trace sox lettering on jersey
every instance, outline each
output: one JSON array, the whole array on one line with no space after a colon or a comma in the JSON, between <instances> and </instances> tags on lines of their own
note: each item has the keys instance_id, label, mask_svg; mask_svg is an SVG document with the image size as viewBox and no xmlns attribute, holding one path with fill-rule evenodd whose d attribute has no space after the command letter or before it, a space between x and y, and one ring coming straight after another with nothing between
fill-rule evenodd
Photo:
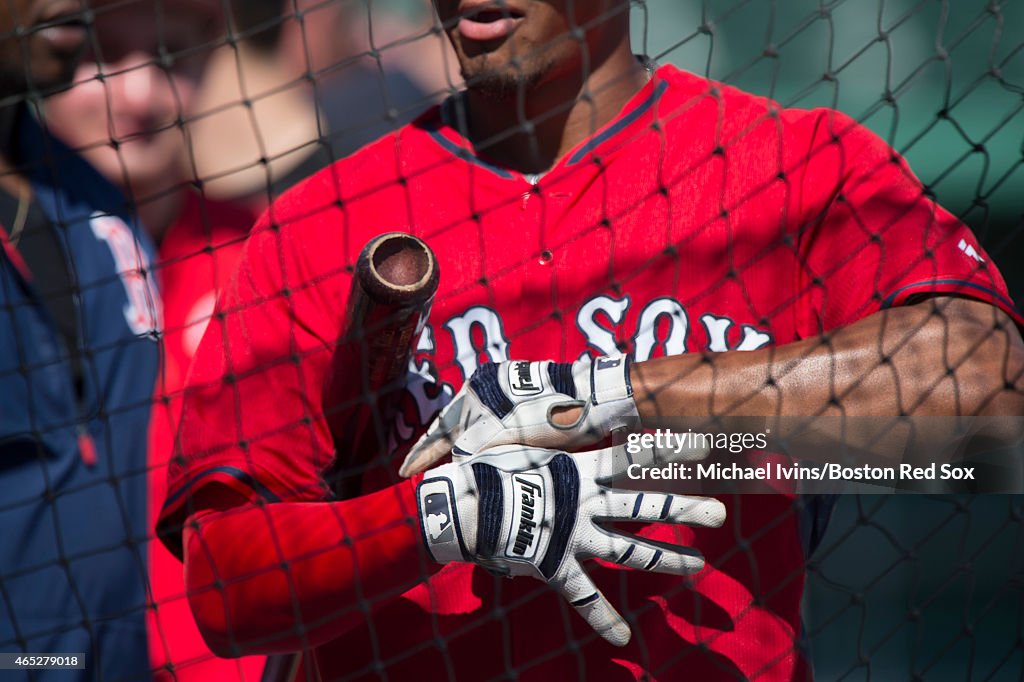
<instances>
[{"instance_id":1,"label":"sox lettering on jersey","mask_svg":"<svg viewBox=\"0 0 1024 682\"><path fill-rule=\"evenodd\" d=\"M674 299L663 297L652 301L643 308L633 337L634 357L639 361L649 359L658 346L662 346L667 356L684 352L689 335L689 315L684 306ZM589 345L603 355L610 355L623 352L627 347L616 340L614 330L602 326L598 320L598 315L603 314L616 326L622 324L631 305L631 297L615 298L601 294L590 299L580 307L576 320L577 327ZM711 352L724 352L730 350L755 350L769 344L772 340L771 335L751 325L742 325L743 338L738 345L730 346L728 340L729 334L736 322L730 318L707 313L700 317L708 337L706 349ZM664 341L659 343L657 336L658 324L664 320L668 322L668 330Z\"/></svg>"},{"instance_id":2,"label":"sox lettering on jersey","mask_svg":"<svg viewBox=\"0 0 1024 682\"><path fill-rule=\"evenodd\" d=\"M126 294L127 302L124 308L124 315L129 328L137 335L153 334L161 329L160 300L152 277L152 273L148 256L136 241L133 233L120 217L96 212L90 219L90 227L96 238L105 242L110 249L120 279Z\"/></svg>"},{"instance_id":3,"label":"sox lettering on jersey","mask_svg":"<svg viewBox=\"0 0 1024 682\"><path fill-rule=\"evenodd\" d=\"M709 338L708 350L712 352L724 352L730 349L727 343L727 336L730 330L735 325L734 321L727 317L719 317L712 314L704 314L700 319L706 330ZM743 339L733 350L755 350L764 346L771 342L771 336L749 325L742 325Z\"/></svg>"},{"instance_id":4,"label":"sox lettering on jersey","mask_svg":"<svg viewBox=\"0 0 1024 682\"><path fill-rule=\"evenodd\" d=\"M417 347L418 358L410 362L405 402L413 406L399 411L389 444L391 453L414 437L417 428L426 426L455 393L454 387L439 380L439 374L432 360L436 349L432 325L427 324ZM478 368L483 356L495 363L509 360L509 341L505 335L502 319L496 311L486 306L475 306L441 324L448 331L454 350L454 356L464 381ZM635 360L648 360L659 347L668 355L685 353L691 330L689 313L681 303L667 296L649 301L642 309L632 336ZM624 351L626 346L617 341L616 330L602 325L598 316L604 316L617 327L623 324L632 302L628 295L621 298L599 295L588 300L580 307L576 317L576 326L590 347L602 354L614 354ZM741 325L742 337L738 343L729 344L729 335L737 323L729 317L706 313L699 318L706 332L706 350L712 352L757 350L772 342L772 335L749 324ZM538 391L543 378L529 374L529 364L521 370L515 365L510 365L510 386L524 395ZM473 340L474 329L478 335L477 342Z\"/></svg>"},{"instance_id":5,"label":"sox lettering on jersey","mask_svg":"<svg viewBox=\"0 0 1024 682\"><path fill-rule=\"evenodd\" d=\"M683 306L673 299L662 297L654 300L647 304L641 312L634 341L635 357L639 362L651 357L658 343L656 331L660 320L667 319L670 324L667 337L663 343L665 355L675 355L685 353L689 327L689 321L687 313Z\"/></svg>"},{"instance_id":6,"label":"sox lettering on jersey","mask_svg":"<svg viewBox=\"0 0 1024 682\"><path fill-rule=\"evenodd\" d=\"M603 313L616 326L622 324L631 305L631 298L627 295L620 299L613 298L605 295L592 297L579 309L576 320L577 327L581 333L588 341L588 345L598 350L601 355L615 355L625 350L616 340L614 333L597 322L597 313Z\"/></svg>"}]
</instances>

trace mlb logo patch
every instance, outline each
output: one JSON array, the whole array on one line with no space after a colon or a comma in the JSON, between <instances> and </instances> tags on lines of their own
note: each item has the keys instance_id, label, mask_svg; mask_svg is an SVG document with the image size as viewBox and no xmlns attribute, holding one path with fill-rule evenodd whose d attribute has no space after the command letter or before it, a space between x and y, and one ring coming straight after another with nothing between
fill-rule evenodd
<instances>
[{"instance_id":1,"label":"mlb logo patch","mask_svg":"<svg viewBox=\"0 0 1024 682\"><path fill-rule=\"evenodd\" d=\"M431 543L450 541L454 538L454 531L452 523L450 498L447 493L432 493L425 496L424 505L425 531Z\"/></svg>"},{"instance_id":2,"label":"mlb logo patch","mask_svg":"<svg viewBox=\"0 0 1024 682\"><path fill-rule=\"evenodd\" d=\"M422 481L416 490L420 516L422 536L430 553L438 562L465 561L465 554L458 526L457 510L455 506L454 491L451 481L444 476Z\"/></svg>"}]
</instances>

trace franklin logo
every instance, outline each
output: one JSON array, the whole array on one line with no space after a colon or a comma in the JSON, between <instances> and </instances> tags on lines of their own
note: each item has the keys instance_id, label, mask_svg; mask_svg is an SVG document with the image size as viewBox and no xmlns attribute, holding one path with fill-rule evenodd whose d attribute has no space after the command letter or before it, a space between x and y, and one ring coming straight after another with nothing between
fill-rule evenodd
<instances>
[{"instance_id":1,"label":"franklin logo","mask_svg":"<svg viewBox=\"0 0 1024 682\"><path fill-rule=\"evenodd\" d=\"M543 478L535 474L518 474L513 477L513 521L506 550L508 556L526 559L533 558L539 546L541 521L544 513L544 497Z\"/></svg>"},{"instance_id":2,"label":"franklin logo","mask_svg":"<svg viewBox=\"0 0 1024 682\"><path fill-rule=\"evenodd\" d=\"M540 394L543 389L538 370L539 364L522 361L510 363L508 370L508 380L512 393L516 396L528 396Z\"/></svg>"},{"instance_id":3,"label":"franklin logo","mask_svg":"<svg viewBox=\"0 0 1024 682\"><path fill-rule=\"evenodd\" d=\"M451 517L451 513L448 495L443 493L433 493L427 495L424 501L427 532L432 542L446 542L452 540L454 534Z\"/></svg>"}]
</instances>

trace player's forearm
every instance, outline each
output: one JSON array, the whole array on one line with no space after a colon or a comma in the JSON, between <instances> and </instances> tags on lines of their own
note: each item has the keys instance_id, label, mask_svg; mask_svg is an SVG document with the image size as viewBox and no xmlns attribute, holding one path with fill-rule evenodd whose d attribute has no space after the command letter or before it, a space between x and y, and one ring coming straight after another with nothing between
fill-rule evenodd
<instances>
[{"instance_id":1,"label":"player's forearm","mask_svg":"<svg viewBox=\"0 0 1024 682\"><path fill-rule=\"evenodd\" d=\"M635 364L631 377L641 418L647 422L667 416L716 417L954 415L1017 415L1024 412L1024 353L1018 332L1006 315L985 303L956 299L936 299L916 305L884 311L826 335L757 351L668 357ZM825 430L841 427L839 420L817 420ZM843 434L849 444L863 445L849 440L858 434ZM878 433L863 434L866 439L877 438ZM821 434L838 437L838 433Z\"/></svg>"},{"instance_id":2,"label":"player's forearm","mask_svg":"<svg viewBox=\"0 0 1024 682\"><path fill-rule=\"evenodd\" d=\"M414 481L408 481L379 492L344 502L286 503L244 507L195 515L186 526L186 583L192 609L204 638L215 653L226 657L294 651L319 645L335 638L367 616L370 608L397 596L434 571L434 564L423 550L415 510Z\"/></svg>"}]
</instances>

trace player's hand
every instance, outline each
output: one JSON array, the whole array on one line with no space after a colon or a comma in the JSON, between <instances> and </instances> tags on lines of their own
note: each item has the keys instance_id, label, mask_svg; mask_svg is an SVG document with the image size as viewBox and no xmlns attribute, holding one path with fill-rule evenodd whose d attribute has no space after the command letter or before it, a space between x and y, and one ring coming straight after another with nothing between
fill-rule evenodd
<instances>
[{"instance_id":1,"label":"player's hand","mask_svg":"<svg viewBox=\"0 0 1024 682\"><path fill-rule=\"evenodd\" d=\"M476 454L499 444L523 444L540 447L569 449L601 441L615 429L638 426L639 418L629 378L629 356L587 358L571 363L513 361L482 364L409 452L400 470L402 476L411 476L427 469L455 449Z\"/></svg>"},{"instance_id":2,"label":"player's hand","mask_svg":"<svg viewBox=\"0 0 1024 682\"><path fill-rule=\"evenodd\" d=\"M614 476L623 474L631 463L648 465L656 462L651 449L630 456L623 446L570 455L564 452L507 444L428 471L417 489L418 511L425 544L434 559L440 563L469 560L503 576L532 576L544 581L561 594L601 636L618 647L627 644L631 635L628 625L592 582L579 563L579 558L594 557L639 570L685 575L696 573L705 566L701 554L690 548L656 544L602 527L597 521L668 522L704 527L721 527L727 515L723 504L715 499L664 494L615 491L602 485Z\"/></svg>"}]
</instances>

